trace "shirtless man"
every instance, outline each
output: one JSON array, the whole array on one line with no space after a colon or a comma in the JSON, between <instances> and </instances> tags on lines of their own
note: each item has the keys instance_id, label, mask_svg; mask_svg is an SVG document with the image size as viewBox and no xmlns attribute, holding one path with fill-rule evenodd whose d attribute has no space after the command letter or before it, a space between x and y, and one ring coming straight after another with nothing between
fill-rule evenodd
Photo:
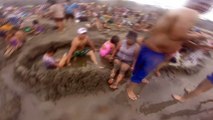
<instances>
[{"instance_id":1,"label":"shirtless man","mask_svg":"<svg viewBox=\"0 0 213 120\"><path fill-rule=\"evenodd\" d=\"M189 1L186 6L187 7L177 10L172 10L165 14L157 23L150 32L150 36L148 40L144 41L144 44L140 51L139 56L134 69L132 79L131 77L131 82L128 87L127 90L128 97L133 100L137 100L137 97L134 91L134 90L138 85L149 73L154 71L157 67L160 64L166 60L166 56L170 55L180 50L183 43L187 42L188 39L192 38L196 38L203 37L202 35L198 34L191 34L187 32L193 27L195 23L198 18L199 13L203 13L207 11L211 6L213 2L213 0L189 0Z\"/></svg>"},{"instance_id":2,"label":"shirtless man","mask_svg":"<svg viewBox=\"0 0 213 120\"><path fill-rule=\"evenodd\" d=\"M95 65L99 65L98 64L95 54L95 48L93 43L89 38L87 34L87 29L85 28L79 28L77 32L78 32L79 35L75 38L74 39L72 42L71 47L69 51L67 59L67 63L68 65L70 64L70 60L75 57L78 57L87 56L85 55L89 56ZM88 48L86 48L87 45L91 47L92 50L91 50ZM102 68L101 66L100 68Z\"/></svg>"}]
</instances>

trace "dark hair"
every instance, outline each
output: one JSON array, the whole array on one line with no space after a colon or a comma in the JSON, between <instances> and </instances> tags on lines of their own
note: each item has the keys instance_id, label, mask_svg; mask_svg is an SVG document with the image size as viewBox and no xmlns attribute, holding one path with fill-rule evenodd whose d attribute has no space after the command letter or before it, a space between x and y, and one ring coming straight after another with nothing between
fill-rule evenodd
<instances>
[{"instance_id":1,"label":"dark hair","mask_svg":"<svg viewBox=\"0 0 213 120\"><path fill-rule=\"evenodd\" d=\"M33 24L35 25L40 23L39 22L38 20L33 20Z\"/></svg>"},{"instance_id":2,"label":"dark hair","mask_svg":"<svg viewBox=\"0 0 213 120\"><path fill-rule=\"evenodd\" d=\"M50 47L47 51L47 53L56 53L57 51L57 49L53 47Z\"/></svg>"},{"instance_id":3,"label":"dark hair","mask_svg":"<svg viewBox=\"0 0 213 120\"><path fill-rule=\"evenodd\" d=\"M129 39L136 40L137 40L138 34L137 33L133 31L129 31L126 37Z\"/></svg>"},{"instance_id":4,"label":"dark hair","mask_svg":"<svg viewBox=\"0 0 213 120\"><path fill-rule=\"evenodd\" d=\"M116 45L117 45L117 44L119 41L120 40L118 36L116 35L112 36L112 37L110 41L112 43Z\"/></svg>"}]
</instances>

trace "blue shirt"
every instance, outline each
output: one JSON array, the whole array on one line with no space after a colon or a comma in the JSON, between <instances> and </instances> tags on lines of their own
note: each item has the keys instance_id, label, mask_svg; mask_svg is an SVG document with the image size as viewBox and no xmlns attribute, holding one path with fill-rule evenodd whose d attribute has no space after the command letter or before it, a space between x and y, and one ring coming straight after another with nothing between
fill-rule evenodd
<instances>
[{"instance_id":1,"label":"blue shirt","mask_svg":"<svg viewBox=\"0 0 213 120\"><path fill-rule=\"evenodd\" d=\"M71 14L75 11L72 11L80 6L76 3L73 3L73 4L65 6L65 11L67 14Z\"/></svg>"}]
</instances>

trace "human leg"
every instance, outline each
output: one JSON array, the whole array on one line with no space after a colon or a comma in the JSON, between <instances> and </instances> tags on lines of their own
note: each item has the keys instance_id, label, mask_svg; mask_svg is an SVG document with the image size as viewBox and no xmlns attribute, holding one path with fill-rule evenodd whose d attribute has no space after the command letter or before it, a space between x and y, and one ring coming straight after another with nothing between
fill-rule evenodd
<instances>
[{"instance_id":1,"label":"human leg","mask_svg":"<svg viewBox=\"0 0 213 120\"><path fill-rule=\"evenodd\" d=\"M64 20L61 20L58 22L59 26L59 31L63 31L64 29Z\"/></svg>"},{"instance_id":2,"label":"human leg","mask_svg":"<svg viewBox=\"0 0 213 120\"><path fill-rule=\"evenodd\" d=\"M128 97L132 100L137 100L137 97L134 91L135 89L138 85L137 83L132 82L131 81L127 87L127 93Z\"/></svg>"},{"instance_id":3,"label":"human leg","mask_svg":"<svg viewBox=\"0 0 213 120\"><path fill-rule=\"evenodd\" d=\"M87 54L95 65L98 65L97 59L95 54L91 49Z\"/></svg>"},{"instance_id":4,"label":"human leg","mask_svg":"<svg viewBox=\"0 0 213 120\"><path fill-rule=\"evenodd\" d=\"M162 63L157 67L155 74L156 72L156 76L159 77L161 76L160 70L167 65L168 65L169 62L167 61Z\"/></svg>"},{"instance_id":5,"label":"human leg","mask_svg":"<svg viewBox=\"0 0 213 120\"><path fill-rule=\"evenodd\" d=\"M210 80L206 79L204 80L192 91L187 94L186 94L183 96L176 95L172 95L173 98L178 101L183 102L188 99L195 97L211 89L212 87L213 89L213 85Z\"/></svg>"},{"instance_id":6,"label":"human leg","mask_svg":"<svg viewBox=\"0 0 213 120\"><path fill-rule=\"evenodd\" d=\"M121 65L120 72L119 70L119 75L118 75L116 80L110 87L113 89L117 89L118 85L124 78L126 72L130 69L130 65L126 63L123 62Z\"/></svg>"},{"instance_id":7,"label":"human leg","mask_svg":"<svg viewBox=\"0 0 213 120\"><path fill-rule=\"evenodd\" d=\"M121 64L121 61L117 59L114 60L114 65L110 75L110 79L108 81L109 84L113 84L115 76L116 76L116 74L120 68Z\"/></svg>"},{"instance_id":8,"label":"human leg","mask_svg":"<svg viewBox=\"0 0 213 120\"><path fill-rule=\"evenodd\" d=\"M67 55L66 52L60 60L59 63L59 68L61 68L65 66L67 59Z\"/></svg>"},{"instance_id":9,"label":"human leg","mask_svg":"<svg viewBox=\"0 0 213 120\"><path fill-rule=\"evenodd\" d=\"M128 89L127 93L129 98L133 100L136 100L136 95L134 91L135 87L143 81L144 79L145 78L158 67L158 65L165 61L165 56L164 54L155 52L148 48L149 47L143 46L140 51L135 67L133 71L133 76L131 78L131 82Z\"/></svg>"}]
</instances>

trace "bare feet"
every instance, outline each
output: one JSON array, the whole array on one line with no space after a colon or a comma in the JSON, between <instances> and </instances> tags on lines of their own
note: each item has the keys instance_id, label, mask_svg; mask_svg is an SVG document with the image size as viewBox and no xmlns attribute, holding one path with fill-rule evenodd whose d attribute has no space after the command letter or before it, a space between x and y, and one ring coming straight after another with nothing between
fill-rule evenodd
<instances>
[{"instance_id":1,"label":"bare feet","mask_svg":"<svg viewBox=\"0 0 213 120\"><path fill-rule=\"evenodd\" d=\"M178 95L172 95L172 97L173 99L178 101L179 102L184 102L184 101L183 97L182 97Z\"/></svg>"},{"instance_id":2,"label":"bare feet","mask_svg":"<svg viewBox=\"0 0 213 120\"><path fill-rule=\"evenodd\" d=\"M142 82L142 83L147 84L149 84L149 81L146 79L145 78Z\"/></svg>"},{"instance_id":3,"label":"bare feet","mask_svg":"<svg viewBox=\"0 0 213 120\"><path fill-rule=\"evenodd\" d=\"M118 89L118 85L114 84L110 85L109 87L114 90Z\"/></svg>"},{"instance_id":4,"label":"bare feet","mask_svg":"<svg viewBox=\"0 0 213 120\"><path fill-rule=\"evenodd\" d=\"M136 95L132 90L128 89L127 90L128 97L132 100L135 101L138 99Z\"/></svg>"},{"instance_id":5,"label":"bare feet","mask_svg":"<svg viewBox=\"0 0 213 120\"><path fill-rule=\"evenodd\" d=\"M108 80L108 84L111 84L109 85L113 84L114 80L115 79L111 78Z\"/></svg>"}]
</instances>

